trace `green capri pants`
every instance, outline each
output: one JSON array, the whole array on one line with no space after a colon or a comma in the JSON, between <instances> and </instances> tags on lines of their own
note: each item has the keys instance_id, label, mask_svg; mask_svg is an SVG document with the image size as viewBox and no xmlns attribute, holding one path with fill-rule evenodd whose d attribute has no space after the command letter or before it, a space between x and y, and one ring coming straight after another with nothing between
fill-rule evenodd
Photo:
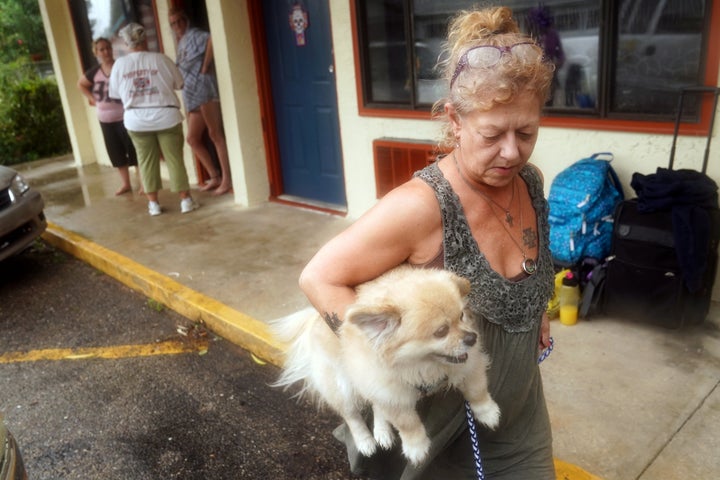
<instances>
[{"instance_id":1,"label":"green capri pants","mask_svg":"<svg viewBox=\"0 0 720 480\"><path fill-rule=\"evenodd\" d=\"M189 181L183 158L184 136L181 122L175 126L165 130L146 132L128 131L136 150L141 177L145 192L152 193L159 191L162 187L162 180L160 170L160 163L161 153L166 162L170 179L170 187L172 192L189 191Z\"/></svg>"}]
</instances>

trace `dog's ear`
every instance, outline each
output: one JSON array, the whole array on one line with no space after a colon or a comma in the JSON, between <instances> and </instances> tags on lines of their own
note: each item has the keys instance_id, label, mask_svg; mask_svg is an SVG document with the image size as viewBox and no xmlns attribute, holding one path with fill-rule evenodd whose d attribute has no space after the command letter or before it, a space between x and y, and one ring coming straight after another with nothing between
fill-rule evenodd
<instances>
[{"instance_id":1,"label":"dog's ear","mask_svg":"<svg viewBox=\"0 0 720 480\"><path fill-rule=\"evenodd\" d=\"M345 320L354 324L359 328L372 340L377 340L389 333L397 329L400 324L401 318L401 313L395 306L386 304L380 305L356 305L351 306L346 312Z\"/></svg>"},{"instance_id":2,"label":"dog's ear","mask_svg":"<svg viewBox=\"0 0 720 480\"><path fill-rule=\"evenodd\" d=\"M471 285L468 279L453 274L453 279L457 286L459 290L462 297L466 296L470 293Z\"/></svg>"}]
</instances>

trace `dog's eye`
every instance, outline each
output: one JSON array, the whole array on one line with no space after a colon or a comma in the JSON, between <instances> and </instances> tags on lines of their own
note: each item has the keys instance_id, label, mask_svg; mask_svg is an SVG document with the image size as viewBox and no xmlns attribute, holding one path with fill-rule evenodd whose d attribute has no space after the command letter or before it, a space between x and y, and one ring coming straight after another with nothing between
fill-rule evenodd
<instances>
[{"instance_id":1,"label":"dog's eye","mask_svg":"<svg viewBox=\"0 0 720 480\"><path fill-rule=\"evenodd\" d=\"M446 337L449 331L449 326L446 325L439 328L439 329L434 332L434 336L438 338L441 338Z\"/></svg>"}]
</instances>

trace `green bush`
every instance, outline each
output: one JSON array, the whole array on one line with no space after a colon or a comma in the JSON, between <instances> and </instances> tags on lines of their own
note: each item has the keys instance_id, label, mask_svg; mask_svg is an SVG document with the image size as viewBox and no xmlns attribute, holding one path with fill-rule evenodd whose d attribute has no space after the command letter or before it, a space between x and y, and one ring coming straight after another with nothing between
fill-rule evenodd
<instances>
[{"instance_id":1,"label":"green bush","mask_svg":"<svg viewBox=\"0 0 720 480\"><path fill-rule=\"evenodd\" d=\"M68 153L71 149L57 84L53 77L42 78L33 70L32 65L25 62L18 62L10 65L4 65L0 74L0 164L9 165Z\"/></svg>"}]
</instances>

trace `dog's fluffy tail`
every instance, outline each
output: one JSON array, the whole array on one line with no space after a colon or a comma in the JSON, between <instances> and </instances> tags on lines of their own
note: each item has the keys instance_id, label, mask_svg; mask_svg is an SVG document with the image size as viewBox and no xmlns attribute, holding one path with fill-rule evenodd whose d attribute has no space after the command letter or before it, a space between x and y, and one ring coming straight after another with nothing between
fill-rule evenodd
<instances>
[{"instance_id":1,"label":"dog's fluffy tail","mask_svg":"<svg viewBox=\"0 0 720 480\"><path fill-rule=\"evenodd\" d=\"M308 307L286 316L270 321L269 324L271 331L276 338L285 343L289 344L295 341L309 325L313 316L317 314L316 310L312 307Z\"/></svg>"},{"instance_id":2,"label":"dog's fluffy tail","mask_svg":"<svg viewBox=\"0 0 720 480\"><path fill-rule=\"evenodd\" d=\"M312 371L313 355L313 350L316 346L312 339L312 330L318 314L314 309L309 308L270 322L271 331L280 340L288 344L285 360L279 378L270 386L287 389L296 384L301 384L301 388L294 396L298 398L310 396L313 400L317 400L315 391L310 384L310 376Z\"/></svg>"}]
</instances>

